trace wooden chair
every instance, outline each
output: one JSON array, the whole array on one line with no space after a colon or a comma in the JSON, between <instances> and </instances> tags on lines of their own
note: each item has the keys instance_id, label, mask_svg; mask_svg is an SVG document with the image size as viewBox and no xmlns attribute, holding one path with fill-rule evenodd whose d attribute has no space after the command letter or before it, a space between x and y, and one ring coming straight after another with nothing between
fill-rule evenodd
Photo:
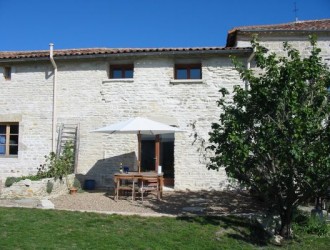
<instances>
[{"instance_id":1,"label":"wooden chair","mask_svg":"<svg viewBox=\"0 0 330 250\"><path fill-rule=\"evenodd\" d=\"M136 182L136 178L135 178L132 176L120 176L122 177L118 178L116 183L115 184L115 193L114 198L117 202L119 195L119 194L121 191L126 192L131 192L132 196L132 201L135 200L135 191L137 190L138 186Z\"/></svg>"},{"instance_id":2,"label":"wooden chair","mask_svg":"<svg viewBox=\"0 0 330 250\"><path fill-rule=\"evenodd\" d=\"M139 180L141 180L141 184L139 190L139 191L141 194L141 199L143 203L143 201L144 193L151 192L156 192L157 196L157 199L160 199L160 195L159 182L157 177L143 177Z\"/></svg>"}]
</instances>

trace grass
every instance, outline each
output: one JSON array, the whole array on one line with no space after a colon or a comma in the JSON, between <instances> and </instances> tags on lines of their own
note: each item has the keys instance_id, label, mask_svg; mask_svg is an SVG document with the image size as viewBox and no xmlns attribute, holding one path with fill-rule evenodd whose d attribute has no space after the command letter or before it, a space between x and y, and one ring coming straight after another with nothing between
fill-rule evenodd
<instances>
[{"instance_id":1,"label":"grass","mask_svg":"<svg viewBox=\"0 0 330 250\"><path fill-rule=\"evenodd\" d=\"M257 226L246 219L235 217L218 217L156 218L133 216L107 215L91 213L15 208L0 208L0 249L129 249L257 249L279 249L269 243L266 234ZM281 249L329 249L330 243L330 237L319 237L314 235L300 234L297 239L286 243Z\"/></svg>"}]
</instances>

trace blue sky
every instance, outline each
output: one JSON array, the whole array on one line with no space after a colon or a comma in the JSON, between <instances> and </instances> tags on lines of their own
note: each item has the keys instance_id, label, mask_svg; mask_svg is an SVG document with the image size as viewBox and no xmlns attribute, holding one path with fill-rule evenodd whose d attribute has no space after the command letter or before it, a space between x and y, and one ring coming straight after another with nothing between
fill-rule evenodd
<instances>
[{"instance_id":1,"label":"blue sky","mask_svg":"<svg viewBox=\"0 0 330 250\"><path fill-rule=\"evenodd\" d=\"M2 26L2 33L0 41L0 51L37 50L47 49L50 42L55 43L55 49L108 47L117 48L156 47L170 47L225 46L227 31L237 26L271 24L291 22L295 20L294 1L298 9L297 15L299 20L306 20L330 18L330 0L233 0L229 1L215 0L52 0L0 0L0 22Z\"/></svg>"}]
</instances>

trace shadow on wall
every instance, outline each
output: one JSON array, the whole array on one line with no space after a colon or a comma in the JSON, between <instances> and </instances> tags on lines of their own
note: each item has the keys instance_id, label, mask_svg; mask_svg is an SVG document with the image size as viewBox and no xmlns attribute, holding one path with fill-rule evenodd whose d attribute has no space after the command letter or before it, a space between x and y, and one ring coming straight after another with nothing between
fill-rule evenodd
<instances>
[{"instance_id":1,"label":"shadow on wall","mask_svg":"<svg viewBox=\"0 0 330 250\"><path fill-rule=\"evenodd\" d=\"M114 173L119 172L120 164L121 162L123 167L125 166L129 167L129 171L137 171L137 158L134 151L129 153L120 155L108 158L98 160L85 175L83 174L76 174L76 177L80 182L83 188L85 180L95 180L95 189L108 188L113 188L113 177Z\"/></svg>"}]
</instances>

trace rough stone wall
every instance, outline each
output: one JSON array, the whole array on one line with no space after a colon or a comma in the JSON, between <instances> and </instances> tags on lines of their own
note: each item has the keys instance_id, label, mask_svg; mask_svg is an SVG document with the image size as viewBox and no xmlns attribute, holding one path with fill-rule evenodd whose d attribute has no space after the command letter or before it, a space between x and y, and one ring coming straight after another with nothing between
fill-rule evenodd
<instances>
[{"instance_id":1,"label":"rough stone wall","mask_svg":"<svg viewBox=\"0 0 330 250\"><path fill-rule=\"evenodd\" d=\"M111 59L64 61L58 60L57 101L57 123L80 123L80 146L78 162L78 172L82 179L94 179L97 187L113 187L113 173L118 171L120 162L132 169L137 169L137 135L111 135L92 133L94 129L136 116L151 117L164 117L175 122L184 132L175 134L175 190L223 189L229 182L223 169L218 171L207 171L204 148L207 144L211 123L218 120L220 111L215 103L219 97L218 90L225 86L230 92L235 84L243 84L227 56L205 56L196 59L201 60L203 81L173 81L173 69L176 58L164 57L142 57L118 59ZM0 77L0 122L20 122L19 151L18 157L4 158L0 156L0 179L4 179L8 176L17 176L35 174L38 166L44 162L44 155L48 155L51 150L52 102L52 89L53 79L51 63L19 63L12 66L12 79L7 81ZM301 49L306 55L307 37L263 37L260 42L272 51L282 54L282 43L287 40L295 47ZM124 79L118 80L108 79L109 63L128 63L134 63L134 79ZM322 55L325 60L329 60L330 50L329 36L319 37L319 45L322 49ZM238 46L249 47L249 37L238 37ZM0 67L1 76L4 68Z\"/></svg>"},{"instance_id":2,"label":"rough stone wall","mask_svg":"<svg viewBox=\"0 0 330 250\"><path fill-rule=\"evenodd\" d=\"M271 51L281 54L283 54L283 42L287 42L295 48L299 50L301 54L305 56L309 55L310 47L310 43L308 39L308 34L304 34L299 36L287 35L280 36L278 37L274 35L269 35L259 36L259 40L261 45L265 46L267 48ZM326 35L318 35L317 42L319 48L321 48L321 55L324 60L329 64L330 56L330 32ZM237 37L237 47L247 47L251 46L250 41L252 37L244 35L244 36L241 35Z\"/></svg>"},{"instance_id":3,"label":"rough stone wall","mask_svg":"<svg viewBox=\"0 0 330 250\"><path fill-rule=\"evenodd\" d=\"M113 183L112 177L114 172L118 171L120 161L136 170L137 146L137 135L109 135L90 132L97 128L133 117L139 116L146 117L167 117L175 120L178 126L187 131L175 134L175 189L179 190L222 189L228 184L225 171L207 171L201 143L203 139L207 144L211 123L218 119L220 111L215 103L219 97L218 91L222 86L231 90L235 84L243 84L227 56L205 57L201 58L203 81L181 82L173 82L173 69L176 59L163 57L155 58L137 58L129 59L134 65L134 80L108 80L108 71L109 63L117 63L116 59L108 61L108 59L83 61L57 61L58 68L57 89L58 96L57 103L57 109L58 123L80 123L80 146L78 164L78 174L81 174L83 179L96 179L96 187L111 187ZM2 179L7 176L16 176L32 174L44 160L44 156L50 152L51 146L51 121L52 87L51 64L40 64L36 62L14 66L11 81L0 80L1 90L0 97L1 121L8 121L9 117L17 114L20 118L20 137L19 154L17 158L0 158L0 172ZM195 132L198 136L196 141L194 136Z\"/></svg>"},{"instance_id":4,"label":"rough stone wall","mask_svg":"<svg viewBox=\"0 0 330 250\"><path fill-rule=\"evenodd\" d=\"M47 178L37 181L32 181L28 179L22 180L13 184L12 186L8 187L2 187L2 190L0 190L0 198L11 199L21 198L25 197L36 198L41 198L46 197L51 198L68 193L68 187L73 183L74 175L70 175L66 178L63 178L63 180L58 180L60 179L55 180L52 178ZM47 192L47 183L49 182L53 183L53 187L50 193Z\"/></svg>"},{"instance_id":5,"label":"rough stone wall","mask_svg":"<svg viewBox=\"0 0 330 250\"><path fill-rule=\"evenodd\" d=\"M48 155L51 149L52 107L52 74L50 64L44 63L34 63L29 65L23 64L12 65L12 71L11 80L5 80L3 76L3 67L0 67L0 122L19 122L19 149L18 156L8 158L0 157L0 178L4 179L9 176L14 176L16 177L35 173L40 164L44 162L44 155Z\"/></svg>"},{"instance_id":6,"label":"rough stone wall","mask_svg":"<svg viewBox=\"0 0 330 250\"><path fill-rule=\"evenodd\" d=\"M175 134L175 189L217 189L224 188L227 184L227 179L224 171L207 171L206 163L202 156L200 140L195 142L194 133L207 142L211 123L217 120L219 113L216 103L219 97L218 91L220 87L227 87L230 91L235 84L243 84L233 69L229 59L219 57L202 59L203 71L203 82L195 81L190 82L172 83L174 60L167 58L135 58L134 63L134 79L118 80L107 79L108 62L81 62L67 63L59 69L59 105L58 112L60 121L65 123L80 122L81 132L78 173L85 175L85 179L92 178L96 180L97 187L113 186L112 175L117 171L121 162L133 169L137 169L137 135L111 135L91 133L92 130L103 126L137 116L148 117L156 116L172 118L177 121L178 126L187 132Z\"/></svg>"}]
</instances>

